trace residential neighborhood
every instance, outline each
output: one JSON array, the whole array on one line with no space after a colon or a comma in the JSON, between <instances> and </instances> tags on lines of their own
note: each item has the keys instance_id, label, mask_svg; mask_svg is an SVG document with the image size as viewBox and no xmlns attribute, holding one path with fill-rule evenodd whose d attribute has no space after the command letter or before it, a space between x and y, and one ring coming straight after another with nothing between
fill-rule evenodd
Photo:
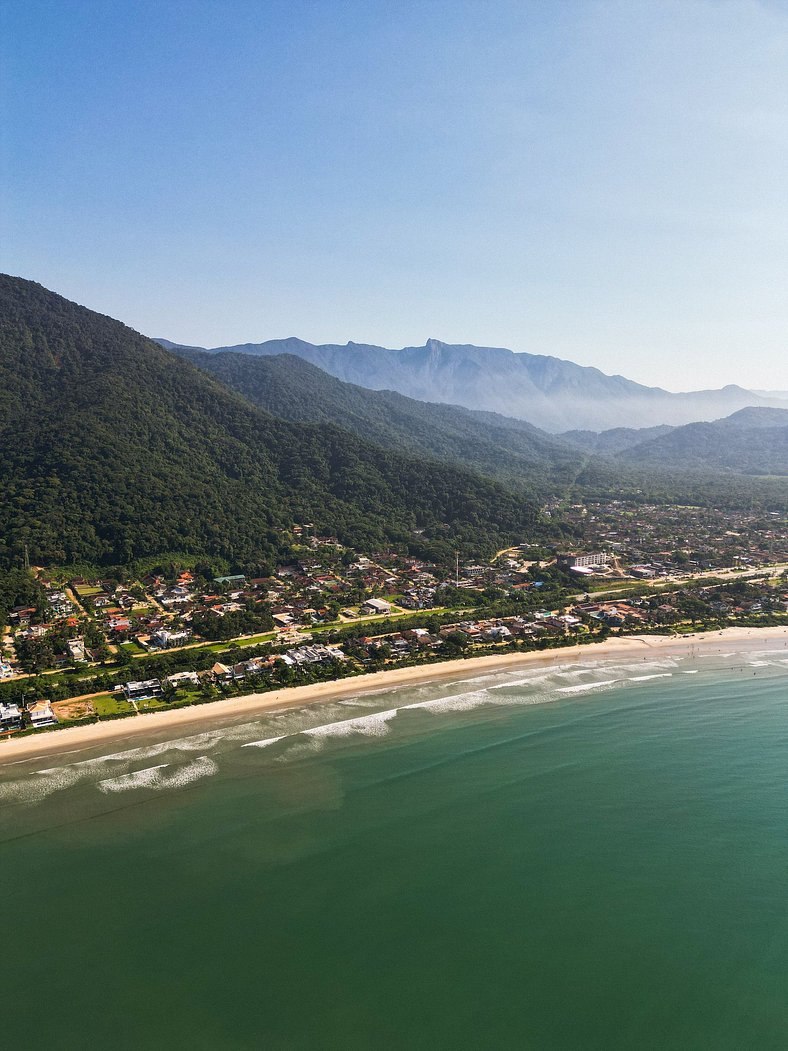
<instances>
[{"instance_id":1,"label":"residential neighborhood","mask_svg":"<svg viewBox=\"0 0 788 1051\"><path fill-rule=\"evenodd\" d=\"M94 718L113 718L175 704L209 700L231 691L272 688L316 676L339 677L407 662L421 662L505 648L542 648L591 641L610 632L687 631L706 623L734 623L751 618L788 620L786 517L772 514L725 514L706 509L646 507L613 501L595 504L544 507L543 520L550 528L483 563L456 560L442 566L395 550L359 553L302 525L294 531L293 558L261 575L232 572L213 574L200 565L161 566L132 579L128 573L91 577L37 570L39 602L11 610L0 649L0 730L13 733Z\"/></svg>"}]
</instances>

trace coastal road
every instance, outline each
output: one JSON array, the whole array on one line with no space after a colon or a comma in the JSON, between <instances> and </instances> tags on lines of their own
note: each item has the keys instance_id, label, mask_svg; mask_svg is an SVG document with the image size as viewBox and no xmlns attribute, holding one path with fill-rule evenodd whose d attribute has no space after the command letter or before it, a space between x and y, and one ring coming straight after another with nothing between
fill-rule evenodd
<instances>
[{"instance_id":1,"label":"coastal road","mask_svg":"<svg viewBox=\"0 0 788 1051\"><path fill-rule=\"evenodd\" d=\"M674 576L653 578L644 580L626 577L616 584L604 589L591 592L585 591L575 595L575 601L584 601L587 593L590 601L612 594L619 594L624 587L631 595L641 588L654 588L680 586L716 579L731 580L745 580L767 576L774 577L788 570L788 563L783 562L746 570L732 568L704 571L691 575L678 577Z\"/></svg>"}]
</instances>

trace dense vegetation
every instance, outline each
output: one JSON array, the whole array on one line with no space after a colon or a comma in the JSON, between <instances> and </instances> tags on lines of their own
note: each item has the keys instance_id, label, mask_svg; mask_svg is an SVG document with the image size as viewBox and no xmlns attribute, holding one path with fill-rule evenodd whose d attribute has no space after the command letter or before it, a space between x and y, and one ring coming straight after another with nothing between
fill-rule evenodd
<instances>
[{"instance_id":1,"label":"dense vegetation","mask_svg":"<svg viewBox=\"0 0 788 1051\"><path fill-rule=\"evenodd\" d=\"M736 413L724 419L708 423L696 423L673 429L667 433L635 445L624 453L624 458L633 464L661 468L673 468L682 463L686 467L714 468L727 471L758 475L788 475L788 411L778 409L753 407Z\"/></svg>"},{"instance_id":2,"label":"dense vegetation","mask_svg":"<svg viewBox=\"0 0 788 1051\"><path fill-rule=\"evenodd\" d=\"M45 602L44 589L30 572L20 567L16 567L7 571L0 570L0 629L4 628L8 621L8 614L14 609L20 607L34 608L38 610L43 610Z\"/></svg>"},{"instance_id":3,"label":"dense vegetation","mask_svg":"<svg viewBox=\"0 0 788 1051\"><path fill-rule=\"evenodd\" d=\"M732 508L758 506L771 508L788 506L788 488L781 479L758 479L721 471L711 457L706 463L701 454L689 459L680 453L642 465L625 450L673 431L668 426L640 431L622 429L597 435L572 431L572 445L518 419L449 405L424 403L390 391L375 391L341 381L294 355L258 356L234 352L210 353L183 349L177 351L259 406L288 420L329 422L391 448L469 466L513 488L518 488L540 500L558 497L573 499L619 497L646 503L697 504ZM774 432L760 430L753 445L760 451ZM730 419L751 422L746 409ZM754 409L753 414L779 414L780 410ZM687 427L674 429L676 435L692 430ZM768 462L757 451L753 459ZM607 455L597 455L596 444ZM692 425L712 429L714 424Z\"/></svg>"},{"instance_id":4,"label":"dense vegetation","mask_svg":"<svg viewBox=\"0 0 788 1051\"><path fill-rule=\"evenodd\" d=\"M78 562L121 564L166 551L222 556L241 566L276 556L283 531L295 521L312 521L318 529L366 550L391 540L428 550L442 546L487 551L523 533L534 520L533 505L503 487L458 467L441 465L386 450L330 424L305 425L277 419L255 407L190 364L119 323L70 302L29 281L0 276L0 434L4 451L0 471L0 566L19 565L27 545L31 562L44 564Z\"/></svg>"},{"instance_id":5,"label":"dense vegetation","mask_svg":"<svg viewBox=\"0 0 788 1051\"><path fill-rule=\"evenodd\" d=\"M679 427L617 428L599 433L588 431L571 431L561 435L562 439L588 454L619 455L620 460L628 466L671 471L684 470L721 471L764 476L788 476L788 410L755 406L742 409L718 421L694 423Z\"/></svg>"},{"instance_id":6,"label":"dense vegetation","mask_svg":"<svg viewBox=\"0 0 788 1051\"><path fill-rule=\"evenodd\" d=\"M184 349L177 351L264 410L291 421L333 423L374 442L412 454L465 465L511 485L542 493L556 491L575 481L582 461L575 449L524 421L451 405L422 402L391 391L375 391L341 381L294 355L257 357L235 352L209 353Z\"/></svg>"}]
</instances>

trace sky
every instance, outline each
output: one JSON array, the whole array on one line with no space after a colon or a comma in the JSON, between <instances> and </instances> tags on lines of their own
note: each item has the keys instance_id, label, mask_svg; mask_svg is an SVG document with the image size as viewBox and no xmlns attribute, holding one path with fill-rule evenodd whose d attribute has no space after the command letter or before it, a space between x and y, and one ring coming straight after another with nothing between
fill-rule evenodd
<instances>
[{"instance_id":1,"label":"sky","mask_svg":"<svg viewBox=\"0 0 788 1051\"><path fill-rule=\"evenodd\" d=\"M386 2L317 0L1 0L0 22L0 270L31 279L148 334L204 347L295 336L314 342L364 342L393 347L421 345L429 338L554 355L675 391L724 385L788 390L788 0L473 0Z\"/></svg>"}]
</instances>

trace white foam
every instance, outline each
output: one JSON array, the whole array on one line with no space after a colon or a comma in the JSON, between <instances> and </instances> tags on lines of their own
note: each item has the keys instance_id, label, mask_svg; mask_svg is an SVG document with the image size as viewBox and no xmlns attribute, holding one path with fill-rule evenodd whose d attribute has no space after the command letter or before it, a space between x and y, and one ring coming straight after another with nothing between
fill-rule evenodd
<instances>
[{"instance_id":1,"label":"white foam","mask_svg":"<svg viewBox=\"0 0 788 1051\"><path fill-rule=\"evenodd\" d=\"M626 680L618 679L610 679L567 687L560 687L555 691L559 693L569 693L573 694L611 686Z\"/></svg>"},{"instance_id":2,"label":"white foam","mask_svg":"<svg viewBox=\"0 0 788 1051\"><path fill-rule=\"evenodd\" d=\"M33 773L25 779L0 783L0 801L35 803L41 802L50 795L58 791L69 788L83 780L84 774L73 765Z\"/></svg>"},{"instance_id":3,"label":"white foam","mask_svg":"<svg viewBox=\"0 0 788 1051\"><path fill-rule=\"evenodd\" d=\"M664 672L631 677L628 681L633 682L640 682L669 677L673 677L671 672Z\"/></svg>"},{"instance_id":4,"label":"white foam","mask_svg":"<svg viewBox=\"0 0 788 1051\"><path fill-rule=\"evenodd\" d=\"M246 743L243 747L266 747L282 740L299 737L307 737L315 741L333 738L342 738L354 736L379 737L386 735L390 729L389 724L401 711L420 710L434 713L467 711L485 705L501 706L502 701L485 690L452 695L447 697L415 702L391 709L311 727L294 728L291 732L274 737ZM507 703L529 703L525 698L520 697Z\"/></svg>"},{"instance_id":5,"label":"white foam","mask_svg":"<svg viewBox=\"0 0 788 1051\"><path fill-rule=\"evenodd\" d=\"M258 741L248 742L242 745L242 747L249 748L249 747L262 748L272 745L292 735L282 735Z\"/></svg>"},{"instance_id":6,"label":"white foam","mask_svg":"<svg viewBox=\"0 0 788 1051\"><path fill-rule=\"evenodd\" d=\"M161 778L159 771L167 768L169 764L162 764L109 779L104 779L96 783L101 792L116 792L139 787L151 787L157 784Z\"/></svg>"},{"instance_id":7,"label":"white foam","mask_svg":"<svg viewBox=\"0 0 788 1051\"><path fill-rule=\"evenodd\" d=\"M582 671L561 673L554 671L493 685L487 688L490 692L495 691L503 691L526 687L536 687L548 682L557 677L567 677L572 678L582 674Z\"/></svg>"},{"instance_id":8,"label":"white foam","mask_svg":"<svg viewBox=\"0 0 788 1051\"><path fill-rule=\"evenodd\" d=\"M399 710L422 710L435 713L468 711L486 705L493 705L498 706L506 702L491 694L488 690L484 690L414 703L404 706ZM519 699L508 703L519 703Z\"/></svg>"},{"instance_id":9,"label":"white foam","mask_svg":"<svg viewBox=\"0 0 788 1051\"><path fill-rule=\"evenodd\" d=\"M470 711L483 706L521 706L548 703L551 694L537 691L531 696L519 694L507 698L501 691L523 687L535 687L553 678L556 673L552 672L501 684L497 683L484 689L414 702L395 708L313 726L290 725L289 731L275 736L245 743L243 747L265 748L284 740L307 737L314 746L333 738L341 739L354 736L381 737L389 733L391 721L402 711L420 711L435 714ZM578 693L635 680L611 679L557 688L557 693ZM590 672L586 666L571 671L567 669L562 673L573 677ZM672 672L656 672L641 679L670 677ZM340 710L350 702L336 702ZM464 682L480 682L478 678ZM291 758L295 753L291 750L287 755ZM301 748L297 754L305 754Z\"/></svg>"},{"instance_id":10,"label":"white foam","mask_svg":"<svg viewBox=\"0 0 788 1051\"><path fill-rule=\"evenodd\" d=\"M37 804L56 792L64 790L86 781L91 782L111 780L118 767L127 769L146 759L154 758L173 752L190 752L214 748L223 741L243 740L260 732L261 724L244 724L240 726L227 727L179 739L171 740L71 763L63 766L28 772L27 776L16 781L0 782L0 802L4 801ZM165 787L177 787L179 777L192 775L188 773L179 775L173 774L174 780ZM193 770L208 770L204 762Z\"/></svg>"},{"instance_id":11,"label":"white foam","mask_svg":"<svg viewBox=\"0 0 788 1051\"><path fill-rule=\"evenodd\" d=\"M358 735L375 737L383 736L389 732L388 722L397 715L401 709L396 708L368 715L305 729L301 731L302 735L317 739Z\"/></svg>"},{"instance_id":12,"label":"white foam","mask_svg":"<svg viewBox=\"0 0 788 1051\"><path fill-rule=\"evenodd\" d=\"M171 773L165 775L162 771L170 769L170 764L163 764L97 782L97 786L103 793L114 793L143 788L158 790L181 788L203 778L214 775L218 770L217 764L207 756L201 756L179 767L173 768Z\"/></svg>"}]
</instances>

